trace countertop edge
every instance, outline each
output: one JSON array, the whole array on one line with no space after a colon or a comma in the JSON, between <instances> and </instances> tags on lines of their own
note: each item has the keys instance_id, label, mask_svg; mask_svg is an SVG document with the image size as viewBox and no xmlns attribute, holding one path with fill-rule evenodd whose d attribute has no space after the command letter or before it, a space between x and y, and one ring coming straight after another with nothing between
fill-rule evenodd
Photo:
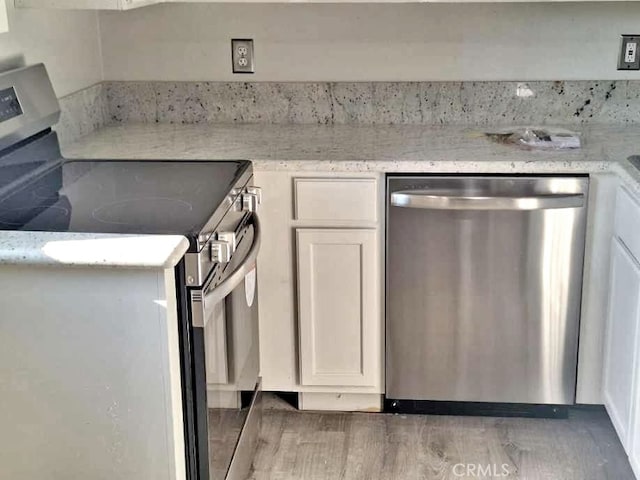
<instances>
[{"instance_id":1,"label":"countertop edge","mask_svg":"<svg viewBox=\"0 0 640 480\"><path fill-rule=\"evenodd\" d=\"M88 267L146 269L166 269L173 268L185 254L189 246L188 239L179 235L130 235L51 232L1 231L0 236L0 265L30 265L54 267Z\"/></svg>"}]
</instances>

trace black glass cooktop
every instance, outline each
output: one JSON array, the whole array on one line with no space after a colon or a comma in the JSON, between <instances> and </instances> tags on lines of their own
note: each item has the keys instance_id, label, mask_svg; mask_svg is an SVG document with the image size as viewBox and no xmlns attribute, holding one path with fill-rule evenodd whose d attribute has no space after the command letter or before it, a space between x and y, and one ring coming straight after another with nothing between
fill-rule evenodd
<instances>
[{"instance_id":1,"label":"black glass cooktop","mask_svg":"<svg viewBox=\"0 0 640 480\"><path fill-rule=\"evenodd\" d=\"M61 163L0 198L0 230L59 231L102 233L165 234L197 235L251 164L246 161L67 161Z\"/></svg>"}]
</instances>

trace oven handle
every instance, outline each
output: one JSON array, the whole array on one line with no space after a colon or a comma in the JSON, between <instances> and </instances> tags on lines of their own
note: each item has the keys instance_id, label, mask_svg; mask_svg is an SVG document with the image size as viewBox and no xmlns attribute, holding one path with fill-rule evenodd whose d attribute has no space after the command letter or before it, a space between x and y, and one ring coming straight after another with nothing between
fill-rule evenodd
<instances>
[{"instance_id":1,"label":"oven handle","mask_svg":"<svg viewBox=\"0 0 640 480\"><path fill-rule=\"evenodd\" d=\"M246 275L254 269L261 241L261 229L259 220L257 214L253 213L251 217L254 230L253 242L243 262L222 282L210 290L206 288L201 290L195 290L191 292L191 301L192 323L194 327L204 328L209 309L213 307L229 295L244 279Z\"/></svg>"}]
</instances>

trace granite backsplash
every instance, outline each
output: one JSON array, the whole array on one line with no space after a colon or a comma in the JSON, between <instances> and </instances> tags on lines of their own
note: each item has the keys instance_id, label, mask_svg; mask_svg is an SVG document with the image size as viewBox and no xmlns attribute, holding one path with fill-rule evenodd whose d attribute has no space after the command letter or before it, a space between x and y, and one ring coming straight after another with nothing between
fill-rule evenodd
<instances>
[{"instance_id":1,"label":"granite backsplash","mask_svg":"<svg viewBox=\"0 0 640 480\"><path fill-rule=\"evenodd\" d=\"M430 82L287 83L257 82L135 82L107 81L62 99L63 119L58 130L66 143L108 123L147 122L188 124L207 123L264 123L287 124L484 125L520 125L640 124L640 81Z\"/></svg>"},{"instance_id":2,"label":"granite backsplash","mask_svg":"<svg viewBox=\"0 0 640 480\"><path fill-rule=\"evenodd\" d=\"M300 83L144 82L104 82L110 121L119 122L137 121L167 123L236 123L371 124L414 124L501 125L524 124L640 123L640 81L595 81L503 82L496 82Z\"/></svg>"}]
</instances>

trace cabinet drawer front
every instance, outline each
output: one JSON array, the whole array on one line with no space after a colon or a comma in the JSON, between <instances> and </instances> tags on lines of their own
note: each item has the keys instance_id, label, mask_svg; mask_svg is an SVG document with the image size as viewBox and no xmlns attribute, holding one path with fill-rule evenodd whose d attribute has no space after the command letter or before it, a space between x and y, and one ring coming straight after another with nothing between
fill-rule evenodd
<instances>
[{"instance_id":1,"label":"cabinet drawer front","mask_svg":"<svg viewBox=\"0 0 640 480\"><path fill-rule=\"evenodd\" d=\"M377 181L373 178L294 178L295 220L336 221L350 221L377 222Z\"/></svg>"},{"instance_id":2,"label":"cabinet drawer front","mask_svg":"<svg viewBox=\"0 0 640 480\"><path fill-rule=\"evenodd\" d=\"M636 260L640 260L640 205L625 189L621 188L618 190L615 219L615 235L622 241L632 254Z\"/></svg>"}]
</instances>

